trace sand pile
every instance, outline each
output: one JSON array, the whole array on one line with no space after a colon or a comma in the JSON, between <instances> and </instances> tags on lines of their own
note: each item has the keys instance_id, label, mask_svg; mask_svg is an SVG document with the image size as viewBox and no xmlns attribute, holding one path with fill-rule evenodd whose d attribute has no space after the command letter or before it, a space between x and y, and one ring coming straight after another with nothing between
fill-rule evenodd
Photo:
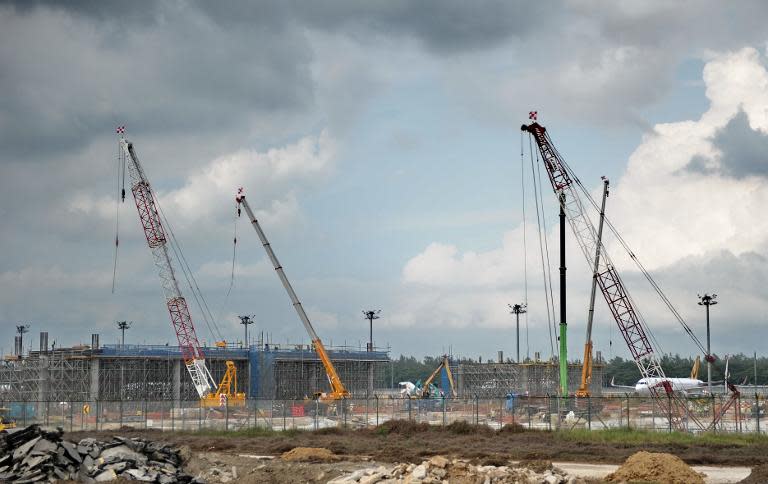
<instances>
[{"instance_id":1,"label":"sand pile","mask_svg":"<svg viewBox=\"0 0 768 484\"><path fill-rule=\"evenodd\" d=\"M326 448L300 447L296 447L280 455L282 460L292 462L330 462L339 460L341 458Z\"/></svg>"},{"instance_id":2,"label":"sand pile","mask_svg":"<svg viewBox=\"0 0 768 484\"><path fill-rule=\"evenodd\" d=\"M652 482L666 484L704 484L704 476L694 470L679 458L673 455L664 453L652 453L641 451L629 457L617 471L607 476L606 480L610 482L624 482L635 481Z\"/></svg>"}]
</instances>

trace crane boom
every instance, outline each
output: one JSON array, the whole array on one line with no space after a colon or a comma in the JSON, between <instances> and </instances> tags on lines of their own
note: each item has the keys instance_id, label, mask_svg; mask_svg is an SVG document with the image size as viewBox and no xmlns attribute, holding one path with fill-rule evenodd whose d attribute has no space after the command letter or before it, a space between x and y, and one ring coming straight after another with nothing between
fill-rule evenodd
<instances>
[{"instance_id":1,"label":"crane boom","mask_svg":"<svg viewBox=\"0 0 768 484\"><path fill-rule=\"evenodd\" d=\"M290 283L267 238L250 207L241 188L236 198L239 214L239 206L242 205L266 252L302 323L309 336L326 372L331 388L331 393L326 397L334 400L350 397L349 393L341 381L335 368L326 351L322 342L313 327L303 307Z\"/></svg>"},{"instance_id":2,"label":"crane boom","mask_svg":"<svg viewBox=\"0 0 768 484\"><path fill-rule=\"evenodd\" d=\"M132 144L121 134L119 140L120 149L127 161L127 166L131 181L131 189L145 236L152 253L155 266L157 267L171 320L185 364L196 390L201 398L210 392L216 386L205 362L205 356L199 343L187 303L180 290L168 250L166 235L151 187Z\"/></svg>"},{"instance_id":3,"label":"crane boom","mask_svg":"<svg viewBox=\"0 0 768 484\"><path fill-rule=\"evenodd\" d=\"M671 422L679 428L683 428L683 414L703 429L701 424L688 410L687 405L673 394L672 385L666 377L652 345L647 331L637 313L627 290L597 234L565 165L543 126L535 121L529 125L521 125L521 131L527 131L534 138L540 153L552 187L566 214L575 237L590 268L594 268L598 285L643 378L656 378L661 383L650 390L652 395L669 416ZM665 391L668 398L661 398L660 388ZM599 260L597 247L601 247Z\"/></svg>"}]
</instances>

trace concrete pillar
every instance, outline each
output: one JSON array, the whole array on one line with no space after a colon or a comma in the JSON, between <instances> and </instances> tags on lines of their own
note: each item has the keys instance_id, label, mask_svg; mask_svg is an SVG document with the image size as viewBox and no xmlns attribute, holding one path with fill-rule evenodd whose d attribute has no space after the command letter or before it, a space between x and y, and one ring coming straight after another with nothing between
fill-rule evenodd
<instances>
[{"instance_id":1,"label":"concrete pillar","mask_svg":"<svg viewBox=\"0 0 768 484\"><path fill-rule=\"evenodd\" d=\"M39 372L40 376L38 384L37 407L36 414L40 420L44 419L45 411L47 407L46 404L50 395L50 383L49 364L49 360L47 356L43 356L41 355L39 359Z\"/></svg>"},{"instance_id":2,"label":"concrete pillar","mask_svg":"<svg viewBox=\"0 0 768 484\"><path fill-rule=\"evenodd\" d=\"M172 367L172 381L173 395L174 405L177 409L180 405L181 393L181 369L182 367L181 360L173 360Z\"/></svg>"},{"instance_id":3,"label":"concrete pillar","mask_svg":"<svg viewBox=\"0 0 768 484\"><path fill-rule=\"evenodd\" d=\"M95 412L95 404L99 397L99 384L100 364L100 360L97 358L91 358L90 373L90 385L89 398Z\"/></svg>"}]
</instances>

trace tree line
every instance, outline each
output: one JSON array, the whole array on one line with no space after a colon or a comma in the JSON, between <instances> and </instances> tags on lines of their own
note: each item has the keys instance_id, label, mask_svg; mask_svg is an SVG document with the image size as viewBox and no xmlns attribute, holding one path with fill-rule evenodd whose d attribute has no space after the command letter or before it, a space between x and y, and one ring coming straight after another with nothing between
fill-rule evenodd
<instances>
[{"instance_id":1,"label":"tree line","mask_svg":"<svg viewBox=\"0 0 768 484\"><path fill-rule=\"evenodd\" d=\"M420 360L412 356L401 356L392 360L391 375L395 389L399 382L425 380L438 366L442 360L442 356L427 356ZM634 361L617 356L604 363L604 386L609 385L612 379L619 385L634 385L641 377ZM730 382L755 384L755 361L752 355L737 354L730 356L728 367ZM662 368L668 377L686 377L690 376L695 357L666 354L661 359ZM768 357L761 356L757 358L757 384L768 384ZM712 370L712 381L724 380L725 358L717 355ZM707 380L707 363L702 359L698 378L703 381ZM453 358L452 363L479 363L471 358Z\"/></svg>"}]
</instances>

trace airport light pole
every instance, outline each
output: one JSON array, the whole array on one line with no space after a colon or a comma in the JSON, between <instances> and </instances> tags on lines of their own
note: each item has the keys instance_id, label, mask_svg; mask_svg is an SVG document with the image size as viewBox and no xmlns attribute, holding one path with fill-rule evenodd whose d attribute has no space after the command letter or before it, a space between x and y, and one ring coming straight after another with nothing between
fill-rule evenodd
<instances>
[{"instance_id":1,"label":"airport light pole","mask_svg":"<svg viewBox=\"0 0 768 484\"><path fill-rule=\"evenodd\" d=\"M513 304L515 305L508 304L508 306L511 310L511 314L515 314L516 318L516 362L520 364L520 314L526 313L526 304Z\"/></svg>"},{"instance_id":2,"label":"airport light pole","mask_svg":"<svg viewBox=\"0 0 768 484\"><path fill-rule=\"evenodd\" d=\"M245 344L247 350L249 348L248 333L248 325L252 324L255 322L252 318L256 315L241 315L237 317L240 319L240 324L244 325L245 331Z\"/></svg>"},{"instance_id":3,"label":"airport light pole","mask_svg":"<svg viewBox=\"0 0 768 484\"><path fill-rule=\"evenodd\" d=\"M713 358L711 353L710 324L710 306L718 304L716 300L717 296L716 294L710 295L706 293L703 296L698 294L699 300L698 304L706 307L706 321L707 343L707 354L705 358L707 362L707 368L708 390L711 395L712 393L712 380L711 375Z\"/></svg>"},{"instance_id":4,"label":"airport light pole","mask_svg":"<svg viewBox=\"0 0 768 484\"><path fill-rule=\"evenodd\" d=\"M369 341L367 351L372 352L373 348L372 327L374 319L378 319L381 317L377 315L382 311L380 310L370 310L366 311L363 311L364 317L366 319L369 321Z\"/></svg>"},{"instance_id":5,"label":"airport light pole","mask_svg":"<svg viewBox=\"0 0 768 484\"><path fill-rule=\"evenodd\" d=\"M121 348L125 349L124 348L125 340L125 330L130 328L132 324L132 322L122 321L117 321L117 324L118 328L121 332Z\"/></svg>"}]
</instances>

